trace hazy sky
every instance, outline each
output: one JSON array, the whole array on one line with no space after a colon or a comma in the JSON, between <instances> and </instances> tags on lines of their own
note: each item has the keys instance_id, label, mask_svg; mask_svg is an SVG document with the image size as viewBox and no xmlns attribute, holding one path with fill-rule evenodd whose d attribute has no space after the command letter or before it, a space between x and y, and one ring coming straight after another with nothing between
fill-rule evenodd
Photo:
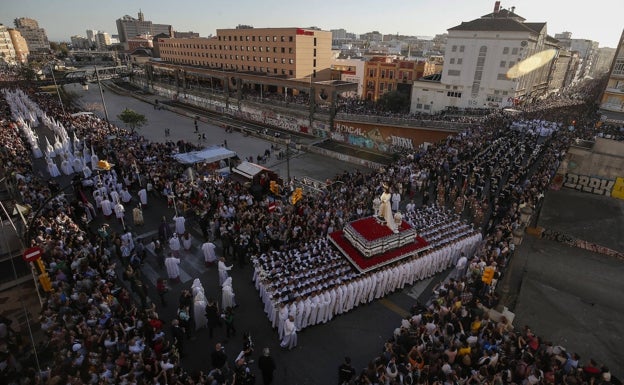
<instances>
[{"instance_id":1,"label":"hazy sky","mask_svg":"<svg viewBox=\"0 0 624 385\"><path fill-rule=\"evenodd\" d=\"M86 36L86 29L102 30L112 35L117 33L115 20L127 14L136 18L140 8L144 14L145 19L160 24L171 24L175 30L199 32L201 36L207 36L222 28L233 28L240 23L258 27L303 27L316 26L324 30L344 28L349 32L359 34L376 30L384 34L431 36L442 33L464 21L469 21L491 12L494 5L494 0L281 0L130 0L28 0L10 1L0 0L0 23L12 27L14 18L25 17L36 19L41 27L45 28L51 41L69 41L72 35ZM601 47L616 47L624 26L623 18L624 2L620 0L572 1L567 0L502 0L501 4L503 8L516 7L515 12L530 22L546 22L549 35L565 31L572 32L572 37L598 41Z\"/></svg>"}]
</instances>

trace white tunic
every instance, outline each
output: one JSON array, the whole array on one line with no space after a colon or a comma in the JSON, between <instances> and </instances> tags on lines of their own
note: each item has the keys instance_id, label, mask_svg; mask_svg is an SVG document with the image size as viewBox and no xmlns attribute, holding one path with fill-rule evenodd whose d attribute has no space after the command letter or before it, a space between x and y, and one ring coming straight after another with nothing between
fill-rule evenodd
<instances>
[{"instance_id":1,"label":"white tunic","mask_svg":"<svg viewBox=\"0 0 624 385\"><path fill-rule=\"evenodd\" d=\"M148 202L147 197L147 191L145 188L141 188L143 189L139 190L138 195L140 202L143 205L147 205Z\"/></svg>"},{"instance_id":2,"label":"white tunic","mask_svg":"<svg viewBox=\"0 0 624 385\"><path fill-rule=\"evenodd\" d=\"M185 218L182 216L176 216L175 218L174 216L175 226L176 232L180 235L184 234L185 232Z\"/></svg>"},{"instance_id":3,"label":"white tunic","mask_svg":"<svg viewBox=\"0 0 624 385\"><path fill-rule=\"evenodd\" d=\"M229 276L222 286L222 305L223 309L230 307L232 308L236 306L235 300L235 296L233 291L232 282L232 278Z\"/></svg>"},{"instance_id":4,"label":"white tunic","mask_svg":"<svg viewBox=\"0 0 624 385\"><path fill-rule=\"evenodd\" d=\"M280 344L281 347L289 349L293 349L297 344L297 340L296 327L294 321L287 319L284 325L284 335Z\"/></svg>"},{"instance_id":5,"label":"white tunic","mask_svg":"<svg viewBox=\"0 0 624 385\"><path fill-rule=\"evenodd\" d=\"M216 247L214 243L210 242L205 242L202 246L202 251L204 256L205 262L210 263L214 263L217 259L217 255L216 257L215 249Z\"/></svg>"},{"instance_id":6,"label":"white tunic","mask_svg":"<svg viewBox=\"0 0 624 385\"><path fill-rule=\"evenodd\" d=\"M112 207L111 202L107 199L103 199L101 202L101 208L104 216L108 216L112 215Z\"/></svg>"},{"instance_id":7,"label":"white tunic","mask_svg":"<svg viewBox=\"0 0 624 385\"><path fill-rule=\"evenodd\" d=\"M171 256L165 259L165 266L167 270L168 276L170 279L174 279L178 278L180 273L179 270L180 259L173 256Z\"/></svg>"}]
</instances>

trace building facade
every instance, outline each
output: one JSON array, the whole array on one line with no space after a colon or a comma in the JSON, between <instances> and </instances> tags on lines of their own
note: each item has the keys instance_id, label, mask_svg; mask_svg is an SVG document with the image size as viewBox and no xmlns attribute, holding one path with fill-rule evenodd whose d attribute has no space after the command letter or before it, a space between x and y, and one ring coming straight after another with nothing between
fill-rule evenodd
<instances>
[{"instance_id":1,"label":"building facade","mask_svg":"<svg viewBox=\"0 0 624 385\"><path fill-rule=\"evenodd\" d=\"M158 40L160 56L163 61L179 64L207 67L217 69L261 74L269 76L279 76L291 79L302 79L307 78L311 81L330 80L331 48L331 32L298 28L246 28L242 29L217 29L217 36L209 38L169 39L163 38Z\"/></svg>"},{"instance_id":2,"label":"building facade","mask_svg":"<svg viewBox=\"0 0 624 385\"><path fill-rule=\"evenodd\" d=\"M624 31L623 31L619 41L609 74L608 82L601 98L600 109L606 119L616 121L620 123L624 122Z\"/></svg>"},{"instance_id":3,"label":"building facade","mask_svg":"<svg viewBox=\"0 0 624 385\"><path fill-rule=\"evenodd\" d=\"M29 54L28 44L19 31L13 28L9 28L8 30L15 50L16 56L17 61L22 64L27 63Z\"/></svg>"},{"instance_id":4,"label":"building facade","mask_svg":"<svg viewBox=\"0 0 624 385\"><path fill-rule=\"evenodd\" d=\"M96 46L97 50L102 51L108 50L112 43L111 44L111 39L110 35L106 32L99 31L96 36Z\"/></svg>"},{"instance_id":5,"label":"building facade","mask_svg":"<svg viewBox=\"0 0 624 385\"><path fill-rule=\"evenodd\" d=\"M14 48L10 33L8 28L0 23L0 63L6 64L13 65L17 62L16 52Z\"/></svg>"},{"instance_id":6,"label":"building facade","mask_svg":"<svg viewBox=\"0 0 624 385\"><path fill-rule=\"evenodd\" d=\"M121 18L116 20L117 30L118 30L119 42L124 45L124 49L128 50L128 44L127 46L128 39L141 35L157 35L161 33L165 33L169 36L173 36L173 28L171 25L163 24L157 24L144 20L144 15L140 10L137 18L126 15Z\"/></svg>"},{"instance_id":7,"label":"building facade","mask_svg":"<svg viewBox=\"0 0 624 385\"><path fill-rule=\"evenodd\" d=\"M69 38L71 39L70 40L72 45L72 49L75 49L86 50L90 49L91 45L88 38L78 35L74 35Z\"/></svg>"},{"instance_id":8,"label":"building facade","mask_svg":"<svg viewBox=\"0 0 624 385\"><path fill-rule=\"evenodd\" d=\"M532 100L545 96L548 92L548 82L556 51L547 35L546 23L528 23L520 16L514 13L514 8L503 10L497 0L493 12L476 19L448 29L448 37L444 59L444 67L441 74L439 86L433 84L434 78L428 79L422 83L415 82L412 98L412 112L437 113L449 107L464 108L499 108L511 106L523 100ZM541 65L527 72L518 72L516 64L536 54L547 55L551 57L542 61ZM417 104L421 106L419 110Z\"/></svg>"},{"instance_id":9,"label":"building facade","mask_svg":"<svg viewBox=\"0 0 624 385\"><path fill-rule=\"evenodd\" d=\"M410 60L398 59L390 57L374 57L365 62L364 80L362 97L367 100L377 101L384 93L391 92L401 89L411 95L411 87L414 80L435 73L435 63L427 60Z\"/></svg>"},{"instance_id":10,"label":"building facade","mask_svg":"<svg viewBox=\"0 0 624 385\"><path fill-rule=\"evenodd\" d=\"M30 52L43 53L49 52L50 46L45 29L39 27L38 23L36 20L28 18L17 18L13 21L15 26L27 43Z\"/></svg>"}]
</instances>

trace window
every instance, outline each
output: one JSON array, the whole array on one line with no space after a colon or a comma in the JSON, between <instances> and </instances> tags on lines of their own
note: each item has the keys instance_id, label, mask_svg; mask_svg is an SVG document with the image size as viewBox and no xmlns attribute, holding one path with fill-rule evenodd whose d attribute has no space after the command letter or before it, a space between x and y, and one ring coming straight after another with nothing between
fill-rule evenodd
<instances>
[{"instance_id":1,"label":"window","mask_svg":"<svg viewBox=\"0 0 624 385\"><path fill-rule=\"evenodd\" d=\"M313 44L316 48L317 44L317 39L315 36L313 43Z\"/></svg>"},{"instance_id":2,"label":"window","mask_svg":"<svg viewBox=\"0 0 624 385\"><path fill-rule=\"evenodd\" d=\"M277 36L273 36L273 42L277 42Z\"/></svg>"},{"instance_id":3,"label":"window","mask_svg":"<svg viewBox=\"0 0 624 385\"><path fill-rule=\"evenodd\" d=\"M461 92L456 92L451 91L447 92L447 97L461 98Z\"/></svg>"},{"instance_id":4,"label":"window","mask_svg":"<svg viewBox=\"0 0 624 385\"><path fill-rule=\"evenodd\" d=\"M460 65L463 63L463 58L458 58L457 60L457 64Z\"/></svg>"},{"instance_id":5,"label":"window","mask_svg":"<svg viewBox=\"0 0 624 385\"><path fill-rule=\"evenodd\" d=\"M256 37L254 36L252 36L252 41L256 42L254 41L256 41Z\"/></svg>"},{"instance_id":6,"label":"window","mask_svg":"<svg viewBox=\"0 0 624 385\"><path fill-rule=\"evenodd\" d=\"M465 48L464 44L463 46L462 44L459 48L459 52L464 52Z\"/></svg>"},{"instance_id":7,"label":"window","mask_svg":"<svg viewBox=\"0 0 624 385\"><path fill-rule=\"evenodd\" d=\"M282 58L281 61L282 64L285 64L286 63L286 59L284 58Z\"/></svg>"},{"instance_id":8,"label":"window","mask_svg":"<svg viewBox=\"0 0 624 385\"><path fill-rule=\"evenodd\" d=\"M380 83L379 91L382 92L384 92L385 87L385 83Z\"/></svg>"},{"instance_id":9,"label":"window","mask_svg":"<svg viewBox=\"0 0 624 385\"><path fill-rule=\"evenodd\" d=\"M455 58L450 58L449 63L450 64L455 64Z\"/></svg>"},{"instance_id":10,"label":"window","mask_svg":"<svg viewBox=\"0 0 624 385\"><path fill-rule=\"evenodd\" d=\"M382 70L381 71L381 77L382 79L386 77L386 70L384 69Z\"/></svg>"},{"instance_id":11,"label":"window","mask_svg":"<svg viewBox=\"0 0 624 385\"><path fill-rule=\"evenodd\" d=\"M501 60L500 65L501 68L505 68L506 66L506 61L502 61Z\"/></svg>"},{"instance_id":12,"label":"window","mask_svg":"<svg viewBox=\"0 0 624 385\"><path fill-rule=\"evenodd\" d=\"M450 70L450 69L447 71L447 75L450 76L460 76L460 72L462 71L458 70Z\"/></svg>"},{"instance_id":13,"label":"window","mask_svg":"<svg viewBox=\"0 0 624 385\"><path fill-rule=\"evenodd\" d=\"M508 80L506 73L499 73L497 76L497 80Z\"/></svg>"},{"instance_id":14,"label":"window","mask_svg":"<svg viewBox=\"0 0 624 385\"><path fill-rule=\"evenodd\" d=\"M375 71L376 73L375 69L369 69L369 77L375 77Z\"/></svg>"},{"instance_id":15,"label":"window","mask_svg":"<svg viewBox=\"0 0 624 385\"><path fill-rule=\"evenodd\" d=\"M509 65L510 68L514 66L515 64L515 62L513 61L511 61L510 60Z\"/></svg>"},{"instance_id":16,"label":"window","mask_svg":"<svg viewBox=\"0 0 624 385\"><path fill-rule=\"evenodd\" d=\"M452 46L452 50L450 51L455 52L457 51L457 47L458 46L454 45Z\"/></svg>"},{"instance_id":17,"label":"window","mask_svg":"<svg viewBox=\"0 0 624 385\"><path fill-rule=\"evenodd\" d=\"M289 64L294 64L294 59L289 59Z\"/></svg>"},{"instance_id":18,"label":"window","mask_svg":"<svg viewBox=\"0 0 624 385\"><path fill-rule=\"evenodd\" d=\"M260 42L264 41L263 37L261 36L259 36L259 40Z\"/></svg>"},{"instance_id":19,"label":"window","mask_svg":"<svg viewBox=\"0 0 624 385\"><path fill-rule=\"evenodd\" d=\"M316 59L313 59L313 67L316 67Z\"/></svg>"},{"instance_id":20,"label":"window","mask_svg":"<svg viewBox=\"0 0 624 385\"><path fill-rule=\"evenodd\" d=\"M289 42L293 42L294 40L293 36L289 36Z\"/></svg>"},{"instance_id":21,"label":"window","mask_svg":"<svg viewBox=\"0 0 624 385\"><path fill-rule=\"evenodd\" d=\"M390 83L388 85L387 91L388 89L388 92L391 92L393 89L393 85L394 84Z\"/></svg>"},{"instance_id":22,"label":"window","mask_svg":"<svg viewBox=\"0 0 624 385\"><path fill-rule=\"evenodd\" d=\"M285 47L281 47L281 53L284 54L285 52Z\"/></svg>"},{"instance_id":23,"label":"window","mask_svg":"<svg viewBox=\"0 0 624 385\"><path fill-rule=\"evenodd\" d=\"M509 52L509 47L504 47L503 50L503 54L508 54Z\"/></svg>"},{"instance_id":24,"label":"window","mask_svg":"<svg viewBox=\"0 0 624 385\"><path fill-rule=\"evenodd\" d=\"M262 52L263 52L263 47L261 47L263 46L259 47L259 51Z\"/></svg>"},{"instance_id":25,"label":"window","mask_svg":"<svg viewBox=\"0 0 624 385\"><path fill-rule=\"evenodd\" d=\"M289 70L289 75L292 76L293 76L293 70Z\"/></svg>"},{"instance_id":26,"label":"window","mask_svg":"<svg viewBox=\"0 0 624 385\"><path fill-rule=\"evenodd\" d=\"M393 79L394 77L394 71L392 70L390 70L388 71L389 79Z\"/></svg>"},{"instance_id":27,"label":"window","mask_svg":"<svg viewBox=\"0 0 624 385\"><path fill-rule=\"evenodd\" d=\"M289 54L292 54L293 52L293 48L289 48Z\"/></svg>"},{"instance_id":28,"label":"window","mask_svg":"<svg viewBox=\"0 0 624 385\"><path fill-rule=\"evenodd\" d=\"M313 56L316 57L317 55L317 51L315 47L313 50Z\"/></svg>"},{"instance_id":29,"label":"window","mask_svg":"<svg viewBox=\"0 0 624 385\"><path fill-rule=\"evenodd\" d=\"M518 53L518 48L516 47L512 49L512 55L517 55Z\"/></svg>"},{"instance_id":30,"label":"window","mask_svg":"<svg viewBox=\"0 0 624 385\"><path fill-rule=\"evenodd\" d=\"M281 42L285 42L285 37L283 36L281 36L280 39Z\"/></svg>"}]
</instances>

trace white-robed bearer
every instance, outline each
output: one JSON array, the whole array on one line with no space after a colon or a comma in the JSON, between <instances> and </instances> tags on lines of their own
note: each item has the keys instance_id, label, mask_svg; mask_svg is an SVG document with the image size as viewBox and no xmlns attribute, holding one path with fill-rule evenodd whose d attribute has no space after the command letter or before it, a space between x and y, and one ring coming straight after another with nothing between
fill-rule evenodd
<instances>
[{"instance_id":1,"label":"white-robed bearer","mask_svg":"<svg viewBox=\"0 0 624 385\"><path fill-rule=\"evenodd\" d=\"M204 243L203 244L201 248L204 256L206 266L210 266L214 264L217 260L217 257L215 252L216 246L215 244L209 241L208 241Z\"/></svg>"},{"instance_id":2,"label":"white-robed bearer","mask_svg":"<svg viewBox=\"0 0 624 385\"><path fill-rule=\"evenodd\" d=\"M222 257L219 259L218 266L219 280L219 284L222 285L228 277L228 271L231 270L233 265L227 266L225 263L225 259L226 258Z\"/></svg>"},{"instance_id":3,"label":"white-robed bearer","mask_svg":"<svg viewBox=\"0 0 624 385\"><path fill-rule=\"evenodd\" d=\"M176 214L173 219L174 219L175 225L176 233L181 236L186 233L185 226L185 218L182 216Z\"/></svg>"},{"instance_id":4,"label":"white-robed bearer","mask_svg":"<svg viewBox=\"0 0 624 385\"><path fill-rule=\"evenodd\" d=\"M92 169L96 169L98 166L99 159L97 155L93 149L93 146L91 146L91 156L90 154L91 167Z\"/></svg>"},{"instance_id":5,"label":"white-robed bearer","mask_svg":"<svg viewBox=\"0 0 624 385\"><path fill-rule=\"evenodd\" d=\"M297 346L297 332L293 316L289 316L287 320L285 321L284 326L284 335L281 341L280 346L285 349L291 350Z\"/></svg>"},{"instance_id":6,"label":"white-robed bearer","mask_svg":"<svg viewBox=\"0 0 624 385\"><path fill-rule=\"evenodd\" d=\"M125 187L121 190L120 195L120 197L122 202L127 204L128 203L132 200L132 197L127 187Z\"/></svg>"},{"instance_id":7,"label":"white-robed bearer","mask_svg":"<svg viewBox=\"0 0 624 385\"><path fill-rule=\"evenodd\" d=\"M74 172L73 168L65 154L63 154L62 157L61 167L61 171L66 175L70 175Z\"/></svg>"},{"instance_id":8,"label":"white-robed bearer","mask_svg":"<svg viewBox=\"0 0 624 385\"><path fill-rule=\"evenodd\" d=\"M125 225L124 221L125 209L123 205L119 200L114 206L114 210L116 218L125 226Z\"/></svg>"},{"instance_id":9,"label":"white-robed bearer","mask_svg":"<svg viewBox=\"0 0 624 385\"><path fill-rule=\"evenodd\" d=\"M141 204L138 204L133 210L133 220L135 225L143 225L144 223L143 213L142 209Z\"/></svg>"},{"instance_id":10,"label":"white-robed bearer","mask_svg":"<svg viewBox=\"0 0 624 385\"><path fill-rule=\"evenodd\" d=\"M103 214L107 220L112 214L112 206L111 201L107 198L109 197L104 197L101 202L100 204Z\"/></svg>"},{"instance_id":11,"label":"white-robed bearer","mask_svg":"<svg viewBox=\"0 0 624 385\"><path fill-rule=\"evenodd\" d=\"M165 259L165 265L170 282L171 281L176 282L180 282L180 271L179 269L180 259L176 257L172 254L170 254L170 256Z\"/></svg>"},{"instance_id":12,"label":"white-robed bearer","mask_svg":"<svg viewBox=\"0 0 624 385\"><path fill-rule=\"evenodd\" d=\"M84 164L82 159L80 156L76 156L75 154L73 161L72 162L72 166L75 173L79 173L83 171Z\"/></svg>"},{"instance_id":13,"label":"white-robed bearer","mask_svg":"<svg viewBox=\"0 0 624 385\"><path fill-rule=\"evenodd\" d=\"M177 233L173 233L173 235L169 240L169 247L173 255L177 257L179 256L180 249L181 247L180 240L178 237Z\"/></svg>"},{"instance_id":14,"label":"white-robed bearer","mask_svg":"<svg viewBox=\"0 0 624 385\"><path fill-rule=\"evenodd\" d=\"M58 167L52 158L48 157L46 157L46 159L48 171L51 177L56 177L61 175L59 171Z\"/></svg>"},{"instance_id":15,"label":"white-robed bearer","mask_svg":"<svg viewBox=\"0 0 624 385\"><path fill-rule=\"evenodd\" d=\"M190 233L188 232L186 232L181 238L182 247L185 251L189 251L191 249L192 245L192 237Z\"/></svg>"},{"instance_id":16,"label":"white-robed bearer","mask_svg":"<svg viewBox=\"0 0 624 385\"><path fill-rule=\"evenodd\" d=\"M224 282L222 286L222 308L226 308L230 307L233 308L236 306L235 296L233 291L232 282L232 278L228 277Z\"/></svg>"},{"instance_id":17,"label":"white-robed bearer","mask_svg":"<svg viewBox=\"0 0 624 385\"><path fill-rule=\"evenodd\" d=\"M148 202L147 195L147 189L145 188L143 188L139 190L138 193L139 200L142 206L146 206Z\"/></svg>"}]
</instances>

